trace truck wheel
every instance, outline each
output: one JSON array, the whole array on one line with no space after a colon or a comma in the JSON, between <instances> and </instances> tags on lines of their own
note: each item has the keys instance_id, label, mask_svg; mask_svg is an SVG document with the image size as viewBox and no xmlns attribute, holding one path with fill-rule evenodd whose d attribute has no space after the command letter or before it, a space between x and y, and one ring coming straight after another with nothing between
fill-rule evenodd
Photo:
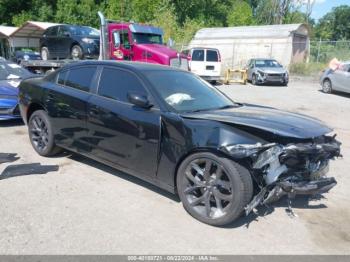
<instances>
[{"instance_id":1,"label":"truck wheel","mask_svg":"<svg viewBox=\"0 0 350 262\"><path fill-rule=\"evenodd\" d=\"M30 141L33 147L38 154L42 156L52 156L60 152L61 148L57 147L54 142L54 138L52 126L47 113L43 110L36 110L30 117L28 124L28 130Z\"/></svg>"},{"instance_id":2,"label":"truck wheel","mask_svg":"<svg viewBox=\"0 0 350 262\"><path fill-rule=\"evenodd\" d=\"M253 193L253 186L251 176L247 169L229 159L210 153L198 153L191 155L182 162L177 173L177 190L184 207L189 214L200 221L215 226L222 226L232 222L239 217L250 200Z\"/></svg>"},{"instance_id":3,"label":"truck wheel","mask_svg":"<svg viewBox=\"0 0 350 262\"><path fill-rule=\"evenodd\" d=\"M42 60L46 60L45 61L49 59L49 51L47 47L42 47L41 50L41 56Z\"/></svg>"},{"instance_id":4,"label":"truck wheel","mask_svg":"<svg viewBox=\"0 0 350 262\"><path fill-rule=\"evenodd\" d=\"M79 60L83 59L83 53L82 48L78 45L74 45L71 50L71 58L74 60Z\"/></svg>"}]
</instances>

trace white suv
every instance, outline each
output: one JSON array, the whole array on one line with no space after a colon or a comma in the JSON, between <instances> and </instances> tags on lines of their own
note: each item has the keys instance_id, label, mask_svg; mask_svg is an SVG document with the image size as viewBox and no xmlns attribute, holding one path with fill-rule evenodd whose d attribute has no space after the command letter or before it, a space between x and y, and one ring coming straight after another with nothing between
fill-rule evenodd
<instances>
[{"instance_id":1,"label":"white suv","mask_svg":"<svg viewBox=\"0 0 350 262\"><path fill-rule=\"evenodd\" d=\"M221 60L219 50L214 48L201 48L195 47L197 48L192 48L188 50L184 50L183 53L188 56L189 63L189 67L190 71L198 75L207 81L215 83L216 81L220 80L221 70Z\"/></svg>"}]
</instances>

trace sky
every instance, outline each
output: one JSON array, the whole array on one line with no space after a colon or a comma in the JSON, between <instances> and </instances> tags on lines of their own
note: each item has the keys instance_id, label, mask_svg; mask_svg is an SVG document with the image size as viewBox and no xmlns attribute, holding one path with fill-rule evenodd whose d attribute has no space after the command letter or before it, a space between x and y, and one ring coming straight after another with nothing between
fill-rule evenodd
<instances>
[{"instance_id":1,"label":"sky","mask_svg":"<svg viewBox=\"0 0 350 262\"><path fill-rule=\"evenodd\" d=\"M350 0L314 0L317 2L315 2L311 16L313 18L317 20L330 11L334 7L342 5L350 5Z\"/></svg>"}]
</instances>

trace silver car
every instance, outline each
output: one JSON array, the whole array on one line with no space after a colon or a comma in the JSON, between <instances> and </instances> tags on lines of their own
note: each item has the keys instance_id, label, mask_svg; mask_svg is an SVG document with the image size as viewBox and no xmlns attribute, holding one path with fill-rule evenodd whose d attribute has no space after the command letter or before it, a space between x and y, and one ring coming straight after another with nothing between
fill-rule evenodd
<instances>
[{"instance_id":1,"label":"silver car","mask_svg":"<svg viewBox=\"0 0 350 262\"><path fill-rule=\"evenodd\" d=\"M339 66L339 68L335 70L329 69L325 70L320 79L320 83L322 87L323 92L327 93L331 93L334 89L334 91L338 91L350 93L350 61L344 63Z\"/></svg>"},{"instance_id":2,"label":"silver car","mask_svg":"<svg viewBox=\"0 0 350 262\"><path fill-rule=\"evenodd\" d=\"M276 84L280 84L284 86L288 85L289 78L288 71L280 64L276 60L272 59L250 59L248 62L247 71L247 75L248 81L251 81L253 85L265 84L266 83Z\"/></svg>"}]
</instances>

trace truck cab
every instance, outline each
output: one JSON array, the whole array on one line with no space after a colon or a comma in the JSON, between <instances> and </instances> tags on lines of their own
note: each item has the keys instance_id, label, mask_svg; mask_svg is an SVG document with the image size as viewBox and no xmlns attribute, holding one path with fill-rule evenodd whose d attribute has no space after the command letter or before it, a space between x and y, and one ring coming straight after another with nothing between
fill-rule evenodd
<instances>
[{"instance_id":1,"label":"truck cab","mask_svg":"<svg viewBox=\"0 0 350 262\"><path fill-rule=\"evenodd\" d=\"M163 33L162 29L154 26L134 23L112 22L106 22L106 40L109 42L105 44L109 54L109 59L116 60L125 60L159 64L167 65L181 68L188 71L188 60L186 56L177 52L177 51L170 48L163 44Z\"/></svg>"}]
</instances>

